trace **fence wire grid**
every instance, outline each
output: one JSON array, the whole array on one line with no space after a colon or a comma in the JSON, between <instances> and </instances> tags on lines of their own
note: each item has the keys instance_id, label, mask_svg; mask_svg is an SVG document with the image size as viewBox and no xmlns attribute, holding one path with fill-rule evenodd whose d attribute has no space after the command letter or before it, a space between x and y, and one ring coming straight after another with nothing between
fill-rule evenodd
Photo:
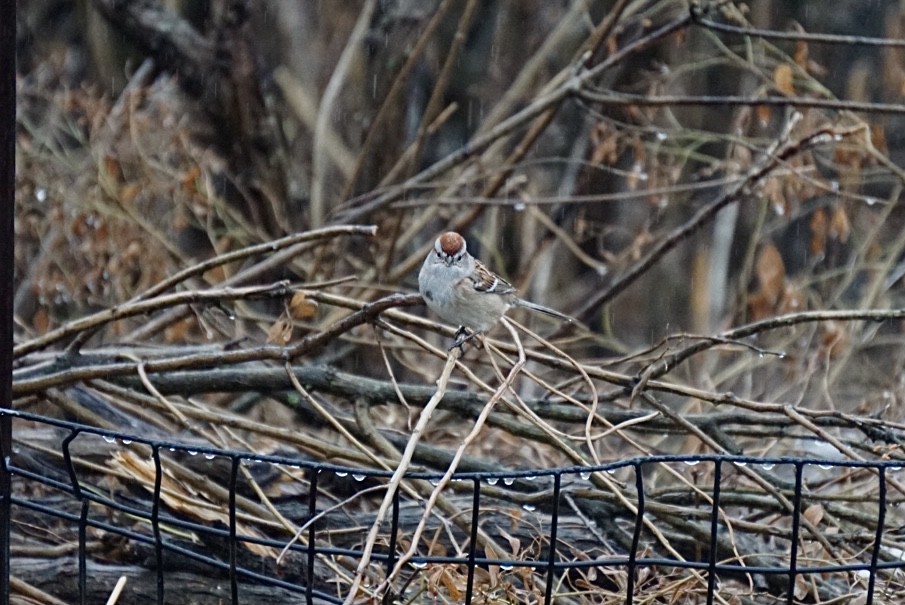
<instances>
[{"instance_id":1,"label":"fence wire grid","mask_svg":"<svg viewBox=\"0 0 905 605\"><path fill-rule=\"evenodd\" d=\"M391 515L384 522L367 571L369 584L356 599L386 603L418 602L429 597L438 602L556 602L559 597L629 605L648 601L644 591L665 576L675 577L675 602L723 602L726 594L768 595L771 602L799 603L850 597L864 603L892 602L903 593L903 553L885 545L884 538L899 529L887 526L887 483L902 471L901 463L714 455L663 455L615 461L601 466L456 474L451 490L470 503L469 518L457 526L434 524L424 536L429 536L390 584L375 593L399 562L424 503L396 492ZM362 543L373 519L359 500L378 496L392 473L311 462L288 456L264 456L158 440L5 409L3 413L15 419L19 434L11 460L0 469L10 477L12 517L2 519L3 532L18 524L25 535L52 531L63 543L74 534L76 571L58 582L76 582L80 603L92 602L94 593L112 590L117 574L99 573L111 549L149 561L147 577L138 584L156 588L156 603L181 602L167 579L175 572L190 570L211 582L207 592L219 603L261 602L262 588L282 602L343 603L346 596L339 571L353 569L363 557ZM816 526L832 524L832 505L814 505L826 484L855 481L859 477L876 483L877 500L867 503L861 523L876 530L837 534ZM249 513L253 496L242 470L253 472L262 486L279 475L301 487L296 495L279 499L281 509L296 527L295 539L283 527L260 532ZM776 484L781 493L771 520L740 518L738 499L745 484L743 469ZM656 535L670 528L650 525L650 512L670 507L693 519L696 530L684 552L664 552ZM221 487L196 488L198 498L206 489L207 511L198 511L178 489L173 465L200 463ZM695 490L684 494L654 485L649 478L656 467L707 477ZM97 480L99 470L79 459L84 449L105 450L116 463L106 470L118 479ZM623 502L595 501L596 481L623 482ZM512 553L494 553L481 547L480 531L507 538ZM60 447L53 451L29 440L37 429L54 434ZM841 549L819 552L821 539L855 545L847 557ZM503 508L500 487L522 502L521 508ZM411 472L406 479L438 482L442 473ZM12 545L13 562L29 555L28 543ZM772 525L771 538L758 537L757 523ZM134 477L122 476L122 461L131 461Z\"/></svg>"}]
</instances>

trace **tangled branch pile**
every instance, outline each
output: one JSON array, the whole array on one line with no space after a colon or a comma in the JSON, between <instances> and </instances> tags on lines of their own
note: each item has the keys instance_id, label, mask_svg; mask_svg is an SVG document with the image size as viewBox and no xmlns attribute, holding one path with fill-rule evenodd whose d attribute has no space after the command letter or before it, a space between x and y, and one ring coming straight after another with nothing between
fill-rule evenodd
<instances>
[{"instance_id":1,"label":"tangled branch pile","mask_svg":"<svg viewBox=\"0 0 905 605\"><path fill-rule=\"evenodd\" d=\"M730 2L616 1L599 15L585 4L434 2L429 10L370 0L321 8L280 2L257 14L242 2L213 2L195 24L149 0L127 3L95 0L94 6L143 59L116 92L56 84L84 75L52 44L22 55L19 93L15 409L126 434L363 469L501 472L593 465L664 454L742 454L756 458L803 457L855 462L904 460L905 232L902 105L901 8L890 8L886 28L869 41L754 29L744 9ZM481 532L470 535L471 483L398 478L405 529L398 535L400 556L461 555L476 546L488 559L559 560L648 557L787 568L795 551L799 567L869 563L875 542L880 560L901 560L905 482L893 471L805 465L796 479L793 465L727 465L720 478L719 536L710 543L715 464L653 462L590 475L570 474L559 492L542 480L485 483ZM516 313L478 347L447 353L454 330L428 317L415 290L415 273L439 231L467 232L470 248L530 298L578 318L571 327ZM317 589L338 599L379 599L387 571L343 553L385 549L392 538L378 522L393 496L383 476L320 484L320 547ZM238 508L244 535L289 542L310 517L298 498L312 492L311 476L285 465L242 465ZM632 573L602 565L560 575L553 590L566 602L624 603L626 590L696 600L708 590L706 572L650 565ZM146 499L156 480L147 447L86 436L72 455L83 482L117 500ZM228 495L203 477L224 470L163 451L167 514L213 525L222 522ZM428 594L459 601L467 583L463 565L402 566L391 586L405 602ZM475 581L480 598L534 603L548 590L543 571L489 564ZM60 432L17 419L18 467L66 479ZM791 576L800 601L865 595L867 576L857 571ZM724 603L788 590L788 577L754 573L723 577ZM97 535L91 537L93 559L142 564L148 551ZM243 543L243 555L272 574L303 581L277 564L279 548ZM78 511L78 500L22 482L20 495ZM71 529L20 538L23 550L75 541ZM905 588L894 570L881 572L884 602L898 602ZM641 473L647 498L640 543L634 541ZM65 585L36 572L27 582L52 593ZM554 508L562 516L558 543L551 545L548 533ZM219 540L190 547L226 557ZM264 592L255 598L287 602L290 593ZM870 67L881 60L884 78L870 81ZM789 538L793 518L803 527L797 542ZM826 49L857 49L845 61Z\"/></svg>"}]
</instances>

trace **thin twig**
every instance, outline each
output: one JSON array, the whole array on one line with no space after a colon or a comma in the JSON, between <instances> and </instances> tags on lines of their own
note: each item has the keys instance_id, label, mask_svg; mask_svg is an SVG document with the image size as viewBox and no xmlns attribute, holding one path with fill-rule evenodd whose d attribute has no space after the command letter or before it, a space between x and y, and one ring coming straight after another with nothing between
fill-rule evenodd
<instances>
[{"instance_id":1,"label":"thin twig","mask_svg":"<svg viewBox=\"0 0 905 605\"><path fill-rule=\"evenodd\" d=\"M443 370L437 381L437 388L433 397L425 406L413 431L397 467L388 483L386 494L376 514L375 519L365 541L357 568L355 577L345 600L345 605L352 605L356 597L365 572L369 566L372 552L376 542L380 527L393 501L396 492L399 488L405 474L408 470L417 445L426 428L431 415L445 394L450 376L461 353L461 349L455 348L449 354Z\"/></svg>"},{"instance_id":2,"label":"thin twig","mask_svg":"<svg viewBox=\"0 0 905 605\"><path fill-rule=\"evenodd\" d=\"M252 298L284 298L292 293L289 283L284 281L265 286L255 286L239 288L223 288L200 291L189 291L160 296L146 300L138 300L79 318L41 336L14 347L14 357L19 358L84 331L93 330L110 323L123 319L153 312L172 307L190 304L211 303Z\"/></svg>"},{"instance_id":3,"label":"thin twig","mask_svg":"<svg viewBox=\"0 0 905 605\"><path fill-rule=\"evenodd\" d=\"M514 327L504 316L500 321L508 331L519 354L517 362L513 365L508 374L488 401L473 425L472 429L465 437L457 449L447 470L438 482L426 504L424 513L410 540L410 545L408 549L399 559L384 583L388 586L417 552L420 542L420 538L425 528L428 517L438 497L448 484L456 470L465 451L478 436L491 412L504 393L512 387L513 382L526 362L525 353L520 340ZM385 589L386 585L380 588Z\"/></svg>"},{"instance_id":4,"label":"thin twig","mask_svg":"<svg viewBox=\"0 0 905 605\"><path fill-rule=\"evenodd\" d=\"M310 223L313 228L321 227L328 211L327 186L327 159L324 147L325 134L329 129L334 117L335 106L343 85L349 74L354 57L361 52L363 41L378 4L377 0L367 0L346 43L337 65L332 74L319 104L317 123L314 131L310 202Z\"/></svg>"}]
</instances>

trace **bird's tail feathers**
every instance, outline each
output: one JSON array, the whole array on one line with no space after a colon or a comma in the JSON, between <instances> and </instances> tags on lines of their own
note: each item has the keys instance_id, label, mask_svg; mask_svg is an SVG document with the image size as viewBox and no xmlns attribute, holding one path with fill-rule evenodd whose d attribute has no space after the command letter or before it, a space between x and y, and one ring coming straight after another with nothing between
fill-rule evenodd
<instances>
[{"instance_id":1,"label":"bird's tail feathers","mask_svg":"<svg viewBox=\"0 0 905 605\"><path fill-rule=\"evenodd\" d=\"M563 321L574 322L576 319L550 308L522 299L518 299L517 304L518 306L526 308L530 310L538 312L563 320Z\"/></svg>"}]
</instances>

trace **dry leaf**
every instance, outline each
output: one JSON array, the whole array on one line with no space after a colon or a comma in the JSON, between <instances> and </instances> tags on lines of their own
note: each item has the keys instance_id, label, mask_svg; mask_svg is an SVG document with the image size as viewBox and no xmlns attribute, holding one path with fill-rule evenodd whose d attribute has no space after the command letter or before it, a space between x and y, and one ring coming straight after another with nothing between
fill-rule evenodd
<instances>
[{"instance_id":1,"label":"dry leaf","mask_svg":"<svg viewBox=\"0 0 905 605\"><path fill-rule=\"evenodd\" d=\"M618 159L619 140L618 133L614 130L608 128L606 124L598 124L591 130L591 139L594 146L590 159L591 163L597 165L614 165Z\"/></svg>"},{"instance_id":2,"label":"dry leaf","mask_svg":"<svg viewBox=\"0 0 905 605\"><path fill-rule=\"evenodd\" d=\"M267 330L267 344L275 344L281 346L285 346L291 341L293 328L291 321L282 314L279 319Z\"/></svg>"},{"instance_id":3,"label":"dry leaf","mask_svg":"<svg viewBox=\"0 0 905 605\"><path fill-rule=\"evenodd\" d=\"M822 504L817 503L807 507L802 514L810 523L816 526L820 524L825 512L824 508Z\"/></svg>"},{"instance_id":4,"label":"dry leaf","mask_svg":"<svg viewBox=\"0 0 905 605\"><path fill-rule=\"evenodd\" d=\"M487 569L490 577L490 587L497 587L500 583L500 567L497 565L489 564ZM489 543L485 547L485 557L488 559L499 559L501 558L499 554L495 552L494 548Z\"/></svg>"},{"instance_id":5,"label":"dry leaf","mask_svg":"<svg viewBox=\"0 0 905 605\"><path fill-rule=\"evenodd\" d=\"M108 222L104 220L100 220L97 224L96 228L94 232L93 238L96 243L105 243L108 238L110 234L110 227ZM138 244L134 240L130 246L130 247L134 244Z\"/></svg>"},{"instance_id":6,"label":"dry leaf","mask_svg":"<svg viewBox=\"0 0 905 605\"><path fill-rule=\"evenodd\" d=\"M485 587L490 586L491 582L491 578L488 570L481 567L476 567L474 573L475 584L478 586Z\"/></svg>"},{"instance_id":7,"label":"dry leaf","mask_svg":"<svg viewBox=\"0 0 905 605\"><path fill-rule=\"evenodd\" d=\"M182 176L181 185L184 190L190 192L195 190L196 186L196 180L202 175L201 167L194 163Z\"/></svg>"},{"instance_id":8,"label":"dry leaf","mask_svg":"<svg viewBox=\"0 0 905 605\"><path fill-rule=\"evenodd\" d=\"M511 535L501 528L497 528L498 532L508 541L511 550L510 554L512 558L517 558L519 554L520 550L520 541L518 538Z\"/></svg>"},{"instance_id":9,"label":"dry leaf","mask_svg":"<svg viewBox=\"0 0 905 605\"><path fill-rule=\"evenodd\" d=\"M810 594L811 586L807 578L802 575L797 575L795 578L794 596L797 600L802 601Z\"/></svg>"},{"instance_id":10,"label":"dry leaf","mask_svg":"<svg viewBox=\"0 0 905 605\"><path fill-rule=\"evenodd\" d=\"M39 307L32 317L32 326L37 334L44 334L49 330L50 324L50 318L46 307Z\"/></svg>"},{"instance_id":11,"label":"dry leaf","mask_svg":"<svg viewBox=\"0 0 905 605\"><path fill-rule=\"evenodd\" d=\"M826 243L829 229L828 220L825 210L820 208L813 213L810 223L811 238L809 248L811 254L818 257L825 257L826 249Z\"/></svg>"},{"instance_id":12,"label":"dry leaf","mask_svg":"<svg viewBox=\"0 0 905 605\"><path fill-rule=\"evenodd\" d=\"M794 60L797 65L806 70L808 66L808 59L809 51L807 43L802 40L798 40L796 43L796 48L794 54Z\"/></svg>"},{"instance_id":13,"label":"dry leaf","mask_svg":"<svg viewBox=\"0 0 905 605\"><path fill-rule=\"evenodd\" d=\"M124 177L122 167L119 159L111 155L106 155L103 159L103 167L105 174L101 175L116 183L122 182Z\"/></svg>"},{"instance_id":14,"label":"dry leaf","mask_svg":"<svg viewBox=\"0 0 905 605\"><path fill-rule=\"evenodd\" d=\"M795 96L794 81L793 71L791 66L787 64L780 64L775 68L773 76L774 83L777 89L784 94L790 96Z\"/></svg>"},{"instance_id":15,"label":"dry leaf","mask_svg":"<svg viewBox=\"0 0 905 605\"><path fill-rule=\"evenodd\" d=\"M832 360L838 358L843 351L847 350L850 340L850 336L846 326L842 323L834 321L821 322L820 355L825 356Z\"/></svg>"},{"instance_id":16,"label":"dry leaf","mask_svg":"<svg viewBox=\"0 0 905 605\"><path fill-rule=\"evenodd\" d=\"M192 487L180 480L176 480L164 466L161 477L161 501L170 509L198 520L210 523L229 524L229 516L225 505L215 504L207 494ZM138 482L144 489L153 493L156 474L155 462L149 458L143 458L131 450L117 450L108 462L108 467L114 470L120 470ZM254 554L275 559L278 553L275 549L250 542L242 542L243 546ZM259 538L264 536L252 527L237 520L237 533Z\"/></svg>"},{"instance_id":17,"label":"dry leaf","mask_svg":"<svg viewBox=\"0 0 905 605\"><path fill-rule=\"evenodd\" d=\"M773 116L773 110L770 106L764 105L758 105L755 109L755 113L757 117L759 124L763 127L767 127L771 123Z\"/></svg>"},{"instance_id":18,"label":"dry leaf","mask_svg":"<svg viewBox=\"0 0 905 605\"><path fill-rule=\"evenodd\" d=\"M755 272L759 282L760 292L765 296L766 300L771 306L777 304L784 289L785 281L785 267L780 253L773 243L767 243L761 249L758 254L755 265Z\"/></svg>"},{"instance_id":19,"label":"dry leaf","mask_svg":"<svg viewBox=\"0 0 905 605\"><path fill-rule=\"evenodd\" d=\"M777 310L780 314L785 314L799 312L806 310L807 300L806 293L799 287L787 284L782 295L780 303Z\"/></svg>"},{"instance_id":20,"label":"dry leaf","mask_svg":"<svg viewBox=\"0 0 905 605\"><path fill-rule=\"evenodd\" d=\"M785 194L784 187L785 186L784 179L778 178L767 178L762 185L762 190L764 195L769 201L775 213L780 216L785 216L789 214L789 204Z\"/></svg>"},{"instance_id":21,"label":"dry leaf","mask_svg":"<svg viewBox=\"0 0 905 605\"><path fill-rule=\"evenodd\" d=\"M463 583L460 581L456 581L445 567L438 567L440 573L436 579L444 586L448 593L448 597L454 602L459 602L464 598Z\"/></svg>"},{"instance_id":22,"label":"dry leaf","mask_svg":"<svg viewBox=\"0 0 905 605\"><path fill-rule=\"evenodd\" d=\"M166 342L185 342L188 338L189 332L191 325L190 320L186 319L170 325L164 330L164 335Z\"/></svg>"},{"instance_id":23,"label":"dry leaf","mask_svg":"<svg viewBox=\"0 0 905 605\"><path fill-rule=\"evenodd\" d=\"M84 237L91 229L85 216L78 216L71 222L70 229L73 234L78 237Z\"/></svg>"},{"instance_id":24,"label":"dry leaf","mask_svg":"<svg viewBox=\"0 0 905 605\"><path fill-rule=\"evenodd\" d=\"M310 319L316 316L318 310L318 306L316 302L308 299L304 292L295 292L289 304L289 311L291 318L299 320Z\"/></svg>"},{"instance_id":25,"label":"dry leaf","mask_svg":"<svg viewBox=\"0 0 905 605\"><path fill-rule=\"evenodd\" d=\"M122 205L132 205L136 197L137 197L141 190L140 186L134 182L121 187L119 191L119 200Z\"/></svg>"},{"instance_id":26,"label":"dry leaf","mask_svg":"<svg viewBox=\"0 0 905 605\"><path fill-rule=\"evenodd\" d=\"M871 134L870 135L872 145L883 155L888 154L888 150L885 131L885 126L880 124L872 124L870 130Z\"/></svg>"},{"instance_id":27,"label":"dry leaf","mask_svg":"<svg viewBox=\"0 0 905 605\"><path fill-rule=\"evenodd\" d=\"M833 239L842 243L846 243L850 237L851 227L846 211L841 207L837 207L833 212L831 224L829 230L829 234Z\"/></svg>"}]
</instances>

